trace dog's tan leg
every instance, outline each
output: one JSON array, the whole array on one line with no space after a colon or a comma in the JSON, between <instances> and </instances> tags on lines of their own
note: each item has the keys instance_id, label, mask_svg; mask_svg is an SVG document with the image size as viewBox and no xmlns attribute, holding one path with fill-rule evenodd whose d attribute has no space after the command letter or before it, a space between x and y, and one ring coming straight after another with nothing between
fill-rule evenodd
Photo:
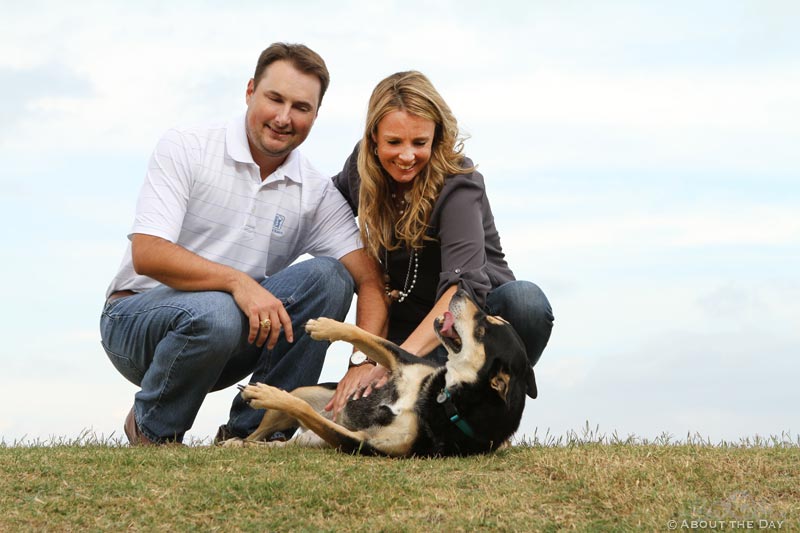
<instances>
[{"instance_id":1,"label":"dog's tan leg","mask_svg":"<svg viewBox=\"0 0 800 533\"><path fill-rule=\"evenodd\" d=\"M255 441L262 441L278 431L282 431L297 425L297 420L282 411L272 410L268 410L264 415L259 425L255 431L246 438L246 441L252 442Z\"/></svg>"},{"instance_id":2,"label":"dog's tan leg","mask_svg":"<svg viewBox=\"0 0 800 533\"><path fill-rule=\"evenodd\" d=\"M242 395L254 408L270 409L283 411L300 422L303 426L312 431L333 447L347 451L358 451L365 445L366 435L361 432L354 432L323 417L306 401L287 392L268 385L257 383L249 385L243 389Z\"/></svg>"},{"instance_id":3,"label":"dog's tan leg","mask_svg":"<svg viewBox=\"0 0 800 533\"><path fill-rule=\"evenodd\" d=\"M261 441L277 431L281 431L299 425L297 419L282 411L270 409L265 414L257 429L253 433L247 437L246 441ZM317 412L322 413L324 408L333 396L335 389L329 389L318 386L311 386L297 388L291 392L292 395L302 399L310 404Z\"/></svg>"},{"instance_id":4,"label":"dog's tan leg","mask_svg":"<svg viewBox=\"0 0 800 533\"><path fill-rule=\"evenodd\" d=\"M365 331L352 324L342 323L332 319L322 317L315 320L309 320L306 324L306 330L313 339L333 341L341 340L350 343L357 349L363 352L371 359L392 371L396 370L398 366L397 359L389 348L395 346L388 341Z\"/></svg>"}]
</instances>

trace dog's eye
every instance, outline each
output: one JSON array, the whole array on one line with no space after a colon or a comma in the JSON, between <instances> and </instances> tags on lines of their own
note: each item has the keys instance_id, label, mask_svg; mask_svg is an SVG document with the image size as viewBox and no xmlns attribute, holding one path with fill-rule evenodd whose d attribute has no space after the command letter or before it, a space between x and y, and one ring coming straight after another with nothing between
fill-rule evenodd
<instances>
[{"instance_id":1,"label":"dog's eye","mask_svg":"<svg viewBox=\"0 0 800 533\"><path fill-rule=\"evenodd\" d=\"M486 327L481 325L476 328L475 333L477 339L481 339L485 336L486 332Z\"/></svg>"}]
</instances>

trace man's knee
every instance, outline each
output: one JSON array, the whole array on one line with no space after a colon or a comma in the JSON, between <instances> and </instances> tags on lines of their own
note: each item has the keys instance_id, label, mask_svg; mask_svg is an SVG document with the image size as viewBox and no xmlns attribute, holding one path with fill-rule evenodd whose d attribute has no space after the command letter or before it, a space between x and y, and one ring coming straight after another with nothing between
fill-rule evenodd
<instances>
[{"instance_id":1,"label":"man's knee","mask_svg":"<svg viewBox=\"0 0 800 533\"><path fill-rule=\"evenodd\" d=\"M353 279L346 267L339 261L330 257L319 257L307 261L309 268L309 276L315 281L321 281L329 286L327 291L334 294L352 295L355 290L355 284Z\"/></svg>"},{"instance_id":2,"label":"man's knee","mask_svg":"<svg viewBox=\"0 0 800 533\"><path fill-rule=\"evenodd\" d=\"M349 272L342 263L335 259L328 257L312 258L299 265L302 269L302 277L306 302L314 306L319 316L326 316L340 320L344 319L350 307L355 290L355 283Z\"/></svg>"},{"instance_id":3,"label":"man's knee","mask_svg":"<svg viewBox=\"0 0 800 533\"><path fill-rule=\"evenodd\" d=\"M186 334L195 338L199 342L207 343L209 353L229 356L239 350L245 337L246 329L246 318L231 295L224 292L209 291L194 294L192 305L186 308L184 321L187 327Z\"/></svg>"}]
</instances>

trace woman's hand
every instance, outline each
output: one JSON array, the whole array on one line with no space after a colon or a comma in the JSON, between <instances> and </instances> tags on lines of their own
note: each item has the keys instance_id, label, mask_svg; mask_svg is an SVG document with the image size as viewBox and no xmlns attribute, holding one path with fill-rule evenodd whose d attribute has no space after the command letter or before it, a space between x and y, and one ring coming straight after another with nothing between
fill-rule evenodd
<instances>
[{"instance_id":1,"label":"woman's hand","mask_svg":"<svg viewBox=\"0 0 800 533\"><path fill-rule=\"evenodd\" d=\"M360 366L350 368L340 382L338 383L336 392L330 402L325 406L325 410L329 411L333 410L333 419L337 420L340 412L348 401L368 396L376 388L383 386L388 379L388 371L383 366L377 365L364 364Z\"/></svg>"},{"instance_id":2,"label":"woman's hand","mask_svg":"<svg viewBox=\"0 0 800 533\"><path fill-rule=\"evenodd\" d=\"M372 370L359 385L359 388L352 399L357 399L368 396L377 388L379 388L385 385L389 378L389 370L380 365L375 365Z\"/></svg>"}]
</instances>

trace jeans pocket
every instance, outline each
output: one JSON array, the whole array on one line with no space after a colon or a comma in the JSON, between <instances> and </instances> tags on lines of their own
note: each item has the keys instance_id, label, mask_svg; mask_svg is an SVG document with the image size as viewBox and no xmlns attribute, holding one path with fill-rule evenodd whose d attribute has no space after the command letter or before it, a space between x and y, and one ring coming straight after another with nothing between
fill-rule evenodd
<instances>
[{"instance_id":1,"label":"jeans pocket","mask_svg":"<svg viewBox=\"0 0 800 533\"><path fill-rule=\"evenodd\" d=\"M117 298L110 301L106 301L103 307L102 314L103 315L111 319L115 319L117 317L113 313L114 309L126 298Z\"/></svg>"}]
</instances>

